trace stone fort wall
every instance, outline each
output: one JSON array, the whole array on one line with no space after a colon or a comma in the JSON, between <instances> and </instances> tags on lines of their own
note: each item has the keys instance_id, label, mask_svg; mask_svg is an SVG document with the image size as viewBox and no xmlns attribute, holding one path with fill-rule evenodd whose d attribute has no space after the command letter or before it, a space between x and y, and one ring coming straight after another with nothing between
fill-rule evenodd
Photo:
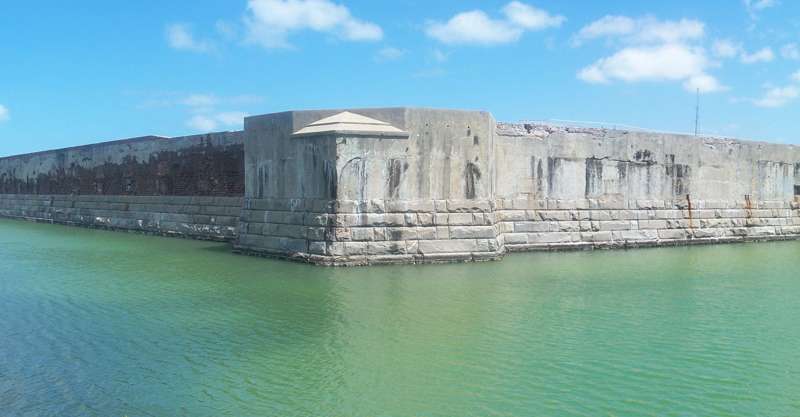
<instances>
[{"instance_id":1,"label":"stone fort wall","mask_svg":"<svg viewBox=\"0 0 800 417\"><path fill-rule=\"evenodd\" d=\"M145 137L4 158L0 158L0 216L47 222L219 240L233 240L236 236L244 191L243 132L230 132L174 138Z\"/></svg>"},{"instance_id":2,"label":"stone fort wall","mask_svg":"<svg viewBox=\"0 0 800 417\"><path fill-rule=\"evenodd\" d=\"M0 216L234 241L236 251L329 265L361 265L391 263L424 263L492 260L514 251L614 248L794 239L800 239L800 149L795 146L682 135L497 123L489 113L405 108L287 112L246 118L244 131L170 139L145 138L0 159Z\"/></svg>"},{"instance_id":3,"label":"stone fort wall","mask_svg":"<svg viewBox=\"0 0 800 417\"><path fill-rule=\"evenodd\" d=\"M526 125L499 124L497 158L506 168L498 173L497 218L504 245L510 251L604 247L629 247L790 239L800 236L800 148L794 146L680 135Z\"/></svg>"}]
</instances>

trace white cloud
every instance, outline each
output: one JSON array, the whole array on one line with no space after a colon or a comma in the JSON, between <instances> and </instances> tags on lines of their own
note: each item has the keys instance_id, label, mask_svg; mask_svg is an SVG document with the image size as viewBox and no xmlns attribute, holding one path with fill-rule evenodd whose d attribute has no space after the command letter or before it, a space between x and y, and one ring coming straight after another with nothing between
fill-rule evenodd
<instances>
[{"instance_id":1,"label":"white cloud","mask_svg":"<svg viewBox=\"0 0 800 417\"><path fill-rule=\"evenodd\" d=\"M439 49L434 49L431 53L431 55L434 61L438 63L442 63L446 62L449 58L449 54L448 54L444 52Z\"/></svg>"},{"instance_id":2,"label":"white cloud","mask_svg":"<svg viewBox=\"0 0 800 417\"><path fill-rule=\"evenodd\" d=\"M611 55L598 60L578 72L578 78L589 83L610 83L616 81L631 83L644 82L681 82L687 91L715 92L727 90L716 78L708 73L709 69L717 64L709 58L705 49L698 45L705 35L705 23L694 19L660 20L650 16L638 18L623 16L607 15L583 27L573 38L573 45L578 46L587 41L601 39L611 42L619 49ZM728 49L734 49L733 44L720 41L714 46L715 53L726 55L735 54Z\"/></svg>"},{"instance_id":3,"label":"white cloud","mask_svg":"<svg viewBox=\"0 0 800 417\"><path fill-rule=\"evenodd\" d=\"M218 20L215 24L215 28L217 32L221 37L227 41L232 41L238 38L239 35L237 26L230 22L223 20Z\"/></svg>"},{"instance_id":4,"label":"white cloud","mask_svg":"<svg viewBox=\"0 0 800 417\"><path fill-rule=\"evenodd\" d=\"M234 111L232 112L222 112L215 115L216 119L223 125L231 127L235 127L242 126L244 118L248 117L250 115L244 112L238 112Z\"/></svg>"},{"instance_id":5,"label":"white cloud","mask_svg":"<svg viewBox=\"0 0 800 417\"><path fill-rule=\"evenodd\" d=\"M486 13L480 10L476 10L459 13L452 17L447 22L433 21L429 23L426 32L428 36L446 44L481 45L494 45L515 42L527 31L537 31L560 26L566 19L562 16L552 15L545 11L517 1L512 1L502 8L503 19L490 18Z\"/></svg>"},{"instance_id":6,"label":"white cloud","mask_svg":"<svg viewBox=\"0 0 800 417\"><path fill-rule=\"evenodd\" d=\"M261 97L248 95L221 97L209 94L192 94L179 99L176 104L186 107L193 116L186 122L187 126L196 131L214 131L222 128L231 129L241 129L243 124L243 119L249 115L241 111L216 111L217 106L228 106L252 104L257 103L263 100Z\"/></svg>"},{"instance_id":7,"label":"white cloud","mask_svg":"<svg viewBox=\"0 0 800 417\"><path fill-rule=\"evenodd\" d=\"M565 17L558 15L554 16L543 10L517 1L512 1L503 8L503 13L510 22L519 27L529 30L534 31L561 26L566 19Z\"/></svg>"},{"instance_id":8,"label":"white cloud","mask_svg":"<svg viewBox=\"0 0 800 417\"><path fill-rule=\"evenodd\" d=\"M522 29L511 25L503 20L492 19L482 11L476 10L457 14L445 23L437 22L431 23L427 30L428 36L447 44L469 44L490 45L508 43L517 41L523 33Z\"/></svg>"},{"instance_id":9,"label":"white cloud","mask_svg":"<svg viewBox=\"0 0 800 417\"><path fill-rule=\"evenodd\" d=\"M3 122L10 120L10 113L8 109L8 108L3 105L0 104L0 123Z\"/></svg>"},{"instance_id":10,"label":"white cloud","mask_svg":"<svg viewBox=\"0 0 800 417\"><path fill-rule=\"evenodd\" d=\"M779 0L743 0L746 10L751 17L755 19L756 17L756 13L768 8L774 7L779 4Z\"/></svg>"},{"instance_id":11,"label":"white cloud","mask_svg":"<svg viewBox=\"0 0 800 417\"><path fill-rule=\"evenodd\" d=\"M633 18L622 16L607 15L583 27L575 37L573 43L577 46L586 41L603 38L620 40L626 43L673 43L701 39L705 34L705 24L701 21L690 19L683 19L676 21L664 21L651 17Z\"/></svg>"},{"instance_id":12,"label":"white cloud","mask_svg":"<svg viewBox=\"0 0 800 417\"><path fill-rule=\"evenodd\" d=\"M730 88L723 85L714 77L704 73L693 75L682 84L687 91L699 91L704 93L726 91Z\"/></svg>"},{"instance_id":13,"label":"white cloud","mask_svg":"<svg viewBox=\"0 0 800 417\"><path fill-rule=\"evenodd\" d=\"M800 60L800 49L796 43L785 44L781 49L781 54L783 58L791 60Z\"/></svg>"},{"instance_id":14,"label":"white cloud","mask_svg":"<svg viewBox=\"0 0 800 417\"><path fill-rule=\"evenodd\" d=\"M248 114L243 112L219 112L221 113L207 114L199 114L194 116L187 120L186 125L190 128L196 131L207 132L217 130L220 128L241 128L244 118L248 116Z\"/></svg>"},{"instance_id":15,"label":"white cloud","mask_svg":"<svg viewBox=\"0 0 800 417\"><path fill-rule=\"evenodd\" d=\"M779 5L779 0L743 0L744 5L747 13L751 20L751 24L748 28L749 32L755 30L756 23L759 19L759 13L766 9L774 7Z\"/></svg>"},{"instance_id":16,"label":"white cloud","mask_svg":"<svg viewBox=\"0 0 800 417\"><path fill-rule=\"evenodd\" d=\"M782 87L776 87L768 89L762 98L754 100L754 105L761 107L774 108L781 107L800 97L800 87L793 85Z\"/></svg>"},{"instance_id":17,"label":"white cloud","mask_svg":"<svg viewBox=\"0 0 800 417\"><path fill-rule=\"evenodd\" d=\"M776 87L774 86L768 87L764 94L761 98L752 100L753 104L760 107L773 108L782 107L800 97L800 71L798 71L789 76L794 83L789 85Z\"/></svg>"},{"instance_id":18,"label":"white cloud","mask_svg":"<svg viewBox=\"0 0 800 417\"><path fill-rule=\"evenodd\" d=\"M385 47L378 51L375 58L377 62L382 62L395 61L400 59L406 55L406 51L398 48L390 47Z\"/></svg>"},{"instance_id":19,"label":"white cloud","mask_svg":"<svg viewBox=\"0 0 800 417\"><path fill-rule=\"evenodd\" d=\"M189 107L196 108L206 108L215 106L218 102L218 98L212 95L202 94L194 94L187 96L180 101L179 103Z\"/></svg>"},{"instance_id":20,"label":"white cloud","mask_svg":"<svg viewBox=\"0 0 800 417\"><path fill-rule=\"evenodd\" d=\"M720 40L717 40L713 43L712 48L713 55L719 58L733 58L737 56L742 52L742 48L741 44L736 43L730 40L724 39Z\"/></svg>"},{"instance_id":21,"label":"white cloud","mask_svg":"<svg viewBox=\"0 0 800 417\"><path fill-rule=\"evenodd\" d=\"M619 16L607 15L600 19L593 22L588 25L583 27L576 36L576 43L580 43L581 40L588 40L607 37L613 37L629 35L635 32L637 27L637 23L634 19L624 16Z\"/></svg>"},{"instance_id":22,"label":"white cloud","mask_svg":"<svg viewBox=\"0 0 800 417\"><path fill-rule=\"evenodd\" d=\"M216 120L212 117L204 115L195 115L186 122L187 126L192 129L198 131L208 132L216 130L218 126Z\"/></svg>"},{"instance_id":23,"label":"white cloud","mask_svg":"<svg viewBox=\"0 0 800 417\"><path fill-rule=\"evenodd\" d=\"M201 53L211 52L214 49L211 43L207 41L202 41L195 39L189 26L184 24L172 24L167 26L166 31L166 35L169 46L175 49Z\"/></svg>"},{"instance_id":24,"label":"white cloud","mask_svg":"<svg viewBox=\"0 0 800 417\"><path fill-rule=\"evenodd\" d=\"M703 92L714 92L724 89L715 78L705 72L710 65L703 49L679 44L665 44L654 46L634 46L625 48L606 58L602 58L591 65L581 70L578 75L579 79L591 83L607 83L615 80L627 82L660 81L684 81L684 87L692 91L699 87Z\"/></svg>"},{"instance_id":25,"label":"white cloud","mask_svg":"<svg viewBox=\"0 0 800 417\"><path fill-rule=\"evenodd\" d=\"M742 63L747 64L751 64L765 62L770 62L774 60L775 56L774 52L771 48L767 47L753 53L742 52L740 59Z\"/></svg>"},{"instance_id":26,"label":"white cloud","mask_svg":"<svg viewBox=\"0 0 800 417\"><path fill-rule=\"evenodd\" d=\"M266 48L284 48L291 47L289 37L291 33L306 30L332 34L342 39L352 41L377 41L383 39L383 32L380 26L373 23L360 20L352 16L348 8L328 0L249 0L245 20L248 40Z\"/></svg>"},{"instance_id":27,"label":"white cloud","mask_svg":"<svg viewBox=\"0 0 800 417\"><path fill-rule=\"evenodd\" d=\"M748 10L761 10L772 7L779 5L777 0L744 0L745 5Z\"/></svg>"}]
</instances>

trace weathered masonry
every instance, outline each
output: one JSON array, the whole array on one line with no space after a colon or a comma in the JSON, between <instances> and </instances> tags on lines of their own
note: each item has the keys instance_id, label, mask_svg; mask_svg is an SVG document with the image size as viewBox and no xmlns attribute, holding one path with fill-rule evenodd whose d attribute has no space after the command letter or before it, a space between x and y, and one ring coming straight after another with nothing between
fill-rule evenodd
<instances>
[{"instance_id":1,"label":"weathered masonry","mask_svg":"<svg viewBox=\"0 0 800 417\"><path fill-rule=\"evenodd\" d=\"M405 108L287 112L246 118L244 131L169 139L150 137L0 159L0 216L232 241L237 251L332 265L494 260L511 251L611 248L794 239L800 238L800 148L794 146L667 134L497 123L489 113Z\"/></svg>"},{"instance_id":2,"label":"weathered masonry","mask_svg":"<svg viewBox=\"0 0 800 417\"><path fill-rule=\"evenodd\" d=\"M10 157L0 159L0 216L73 225L126 230L218 240L236 239L239 216L244 192L243 151L244 146L242 132L234 132L174 138L146 137Z\"/></svg>"}]
</instances>

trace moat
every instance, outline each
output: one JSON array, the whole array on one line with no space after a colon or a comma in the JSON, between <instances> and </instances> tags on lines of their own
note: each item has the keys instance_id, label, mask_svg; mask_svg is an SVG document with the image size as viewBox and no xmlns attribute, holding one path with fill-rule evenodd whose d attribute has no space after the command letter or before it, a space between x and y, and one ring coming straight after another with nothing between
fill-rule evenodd
<instances>
[{"instance_id":1,"label":"moat","mask_svg":"<svg viewBox=\"0 0 800 417\"><path fill-rule=\"evenodd\" d=\"M519 254L499 263L333 269L233 255L224 244L0 220L0 414L18 416L407 416L760 415L800 415L800 360L796 342L800 336L800 242L787 242L595 252Z\"/></svg>"}]
</instances>

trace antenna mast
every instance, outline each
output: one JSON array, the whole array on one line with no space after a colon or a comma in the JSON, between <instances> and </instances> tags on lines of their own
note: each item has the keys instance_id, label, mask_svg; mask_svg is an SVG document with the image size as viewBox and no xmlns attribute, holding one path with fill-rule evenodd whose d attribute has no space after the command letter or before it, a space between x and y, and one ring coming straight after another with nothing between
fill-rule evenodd
<instances>
[{"instance_id":1,"label":"antenna mast","mask_svg":"<svg viewBox=\"0 0 800 417\"><path fill-rule=\"evenodd\" d=\"M699 88L697 88L696 103L696 108L695 129L695 136L698 136L699 121L700 105L700 93Z\"/></svg>"}]
</instances>

